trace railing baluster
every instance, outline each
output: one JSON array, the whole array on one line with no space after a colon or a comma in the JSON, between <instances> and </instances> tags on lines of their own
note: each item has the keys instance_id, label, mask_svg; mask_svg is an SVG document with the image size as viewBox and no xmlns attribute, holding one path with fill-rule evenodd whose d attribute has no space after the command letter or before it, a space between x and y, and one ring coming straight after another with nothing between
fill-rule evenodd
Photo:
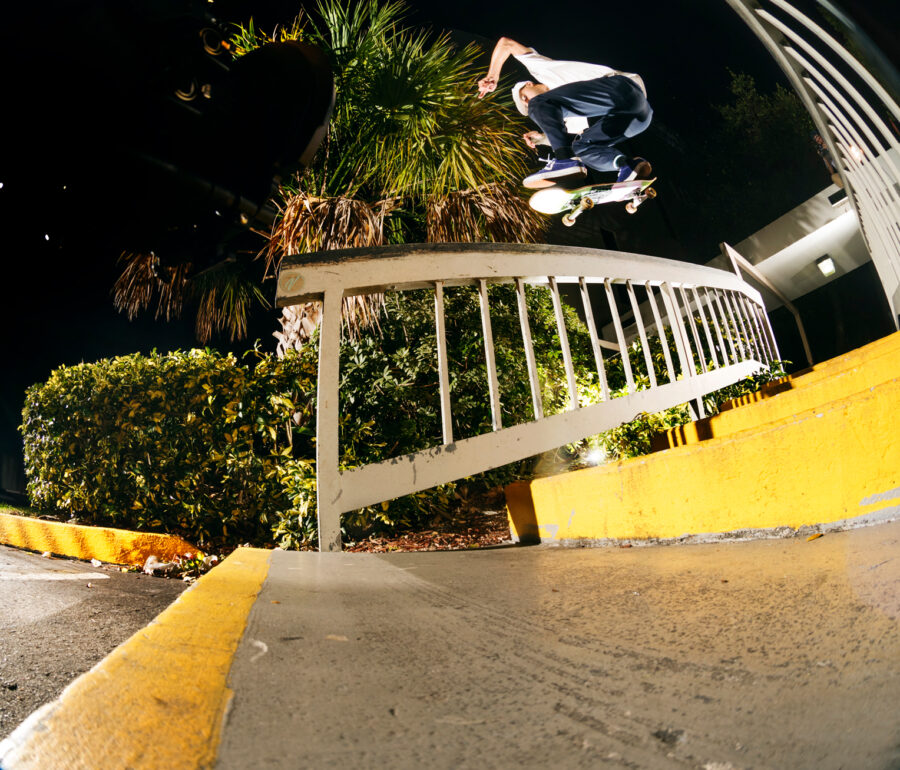
<instances>
[{"instance_id":1,"label":"railing baluster","mask_svg":"<svg viewBox=\"0 0 900 770\"><path fill-rule=\"evenodd\" d=\"M674 293L669 283L662 283L661 288L661 294L666 310L675 343L681 371L683 377L687 378L695 375L695 371L687 365L688 358L685 346L685 338L683 327Z\"/></svg>"},{"instance_id":2,"label":"railing baluster","mask_svg":"<svg viewBox=\"0 0 900 770\"><path fill-rule=\"evenodd\" d=\"M620 351L621 358L626 379L627 389L628 394L632 394L636 392L636 387L629 357L629 351L625 341L624 333L621 321L617 307L610 279L605 279L604 284Z\"/></svg>"},{"instance_id":3,"label":"railing baluster","mask_svg":"<svg viewBox=\"0 0 900 770\"><path fill-rule=\"evenodd\" d=\"M743 321L737 308L731 293L727 290L724 294L727 305L731 313L732 320L735 324L739 344L744 360L754 357L754 352Z\"/></svg>"},{"instance_id":4,"label":"railing baluster","mask_svg":"<svg viewBox=\"0 0 900 770\"><path fill-rule=\"evenodd\" d=\"M728 333L729 342L733 350L736 362L747 359L746 357L739 332L729 300L727 291L722 291L717 293L725 310L726 324L726 329Z\"/></svg>"},{"instance_id":5,"label":"railing baluster","mask_svg":"<svg viewBox=\"0 0 900 770\"><path fill-rule=\"evenodd\" d=\"M339 418L340 348L342 299L343 293L339 287L324 292L319 342L316 425L316 487L319 551L341 551L340 509L336 505L341 493L341 484L339 466L339 443L340 439Z\"/></svg>"},{"instance_id":6,"label":"railing baluster","mask_svg":"<svg viewBox=\"0 0 900 770\"><path fill-rule=\"evenodd\" d=\"M697 329L691 304L683 285L679 285L679 292L682 298L692 334L698 359L700 363L701 369L704 373L708 370L699 334Z\"/></svg>"},{"instance_id":7,"label":"railing baluster","mask_svg":"<svg viewBox=\"0 0 900 770\"><path fill-rule=\"evenodd\" d=\"M738 362L737 353L735 353L734 346L728 333L728 323L718 294L715 289L712 289L712 299L709 299L709 290L704 289L711 312L716 313L716 336L719 341L719 348L722 352L722 357L726 366ZM725 329L725 335L728 339L728 346L725 345L725 340L722 336L722 329ZM727 355L730 347L731 355Z\"/></svg>"},{"instance_id":8,"label":"railing baluster","mask_svg":"<svg viewBox=\"0 0 900 770\"><path fill-rule=\"evenodd\" d=\"M543 418L542 400L528 316L524 283L522 278L516 278L515 281L521 329L532 397L533 410L535 419L539 420Z\"/></svg>"},{"instance_id":9,"label":"railing baluster","mask_svg":"<svg viewBox=\"0 0 900 770\"><path fill-rule=\"evenodd\" d=\"M586 324L591 341L598 375L604 401L608 401L610 397L608 383L605 371L605 367L590 298L587 283L584 277L580 277L579 282Z\"/></svg>"},{"instance_id":10,"label":"railing baluster","mask_svg":"<svg viewBox=\"0 0 900 770\"><path fill-rule=\"evenodd\" d=\"M502 420L499 396L499 384L497 376L494 344L490 314L488 290L486 280L479 279L479 299L481 314L490 401L492 418L492 429L496 431L502 429Z\"/></svg>"},{"instance_id":11,"label":"railing baluster","mask_svg":"<svg viewBox=\"0 0 900 770\"><path fill-rule=\"evenodd\" d=\"M774 334L769 316L764 307L757 305L757 311L760 316L760 322L763 326L765 330L774 356L774 360L779 361L781 360L780 352ZM812 361L811 352L808 357L810 364Z\"/></svg>"},{"instance_id":12,"label":"railing baluster","mask_svg":"<svg viewBox=\"0 0 900 770\"><path fill-rule=\"evenodd\" d=\"M566 411L572 411L579 407L578 393L573 364L559 291L557 281L554 276L549 276L549 283L558 333L564 365L570 399Z\"/></svg>"},{"instance_id":13,"label":"railing baluster","mask_svg":"<svg viewBox=\"0 0 900 770\"><path fill-rule=\"evenodd\" d=\"M718 311L719 324L721 328L724 328L725 334L728 344L727 349L723 348L723 353L726 354L726 359L731 363L736 363L740 360L734 344L728 319L723 306L718 289L712 289L715 305ZM727 355L727 350L731 352L730 359ZM720 335L720 343L721 341L721 333Z\"/></svg>"},{"instance_id":14,"label":"railing baluster","mask_svg":"<svg viewBox=\"0 0 900 770\"><path fill-rule=\"evenodd\" d=\"M657 387L657 382L649 344L643 320L632 283L629 279L626 283L627 291L641 342L650 383L650 387Z\"/></svg>"},{"instance_id":15,"label":"railing baluster","mask_svg":"<svg viewBox=\"0 0 900 770\"><path fill-rule=\"evenodd\" d=\"M666 330L662 322L657 302L650 282L646 282L645 286L647 291L650 304L663 352L668 374L669 382L676 382L676 376L669 346L666 334Z\"/></svg>"},{"instance_id":16,"label":"railing baluster","mask_svg":"<svg viewBox=\"0 0 900 770\"><path fill-rule=\"evenodd\" d=\"M444 312L443 291L443 282L438 280L435 284L435 311L438 366L443 444L453 444L452 416L450 396L448 362Z\"/></svg>"},{"instance_id":17,"label":"railing baluster","mask_svg":"<svg viewBox=\"0 0 900 770\"><path fill-rule=\"evenodd\" d=\"M713 290L713 298L710 298L710 293L708 288L704 287L703 292L706 299L706 304L709 311L718 344L718 348L722 361L722 366L728 366L731 362L721 331L722 321L715 306L715 294Z\"/></svg>"},{"instance_id":18,"label":"railing baluster","mask_svg":"<svg viewBox=\"0 0 900 770\"><path fill-rule=\"evenodd\" d=\"M765 362L765 355L763 350L755 328L751 322L747 306L744 301L744 297L736 293L733 293L733 300L739 311L742 323L746 329L746 333L751 345L753 351L757 360L763 363Z\"/></svg>"},{"instance_id":19,"label":"railing baluster","mask_svg":"<svg viewBox=\"0 0 900 770\"><path fill-rule=\"evenodd\" d=\"M763 331L756 313L757 305L742 295L739 297L744 304L749 323L752 324L761 354L762 354L764 363L771 365L772 357L768 342Z\"/></svg>"},{"instance_id":20,"label":"railing baluster","mask_svg":"<svg viewBox=\"0 0 900 770\"><path fill-rule=\"evenodd\" d=\"M708 320L699 293L698 288L694 286L691 290L700 315L702 324L710 355L713 364L715 368L719 368L719 363L711 333Z\"/></svg>"}]
</instances>

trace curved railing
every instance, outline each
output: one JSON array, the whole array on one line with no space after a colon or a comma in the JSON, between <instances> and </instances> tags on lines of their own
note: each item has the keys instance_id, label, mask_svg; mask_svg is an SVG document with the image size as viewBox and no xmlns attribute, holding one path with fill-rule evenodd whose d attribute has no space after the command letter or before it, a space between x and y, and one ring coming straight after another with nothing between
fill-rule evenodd
<instances>
[{"instance_id":1,"label":"curved railing","mask_svg":"<svg viewBox=\"0 0 900 770\"><path fill-rule=\"evenodd\" d=\"M773 56L803 101L828 149L857 215L867 247L885 290L895 326L900 312L900 128L900 106L885 86L897 82L897 75L888 61L846 17L838 18L833 4L818 0L842 24L858 46L864 47L875 62L883 64L883 84L825 28L786 0L727 0Z\"/></svg>"},{"instance_id":2,"label":"curved railing","mask_svg":"<svg viewBox=\"0 0 900 770\"><path fill-rule=\"evenodd\" d=\"M317 401L317 496L320 550L340 550L340 514L488 470L594 435L633 419L638 413L658 411L693 400L702 416L702 396L750 375L779 357L761 295L734 273L654 257L601 250L540 245L432 244L321 252L285 258L278 276L277 304L282 307L313 301L322 302ZM342 299L350 295L425 289L435 292L436 378L439 385L443 439L441 443L419 452L344 471L339 468L339 381ZM491 432L455 441L453 434L443 295L444 287L471 286L479 292L492 425ZM495 361L488 284L511 283L515 288L534 419L511 427L502 425L499 377ZM545 416L525 298L525 285L545 286L552 298L569 396L567 412ZM580 403L559 288L569 285L580 299L581 313L591 340L603 400L598 403ZM627 385L623 396L611 398L604 356L618 355L637 337L643 342L645 360L634 368L627 354L621 358ZM659 333L665 361L661 377L649 357L648 334ZM613 339L602 339L599 331L605 323ZM648 383L638 390L637 381Z\"/></svg>"}]
</instances>

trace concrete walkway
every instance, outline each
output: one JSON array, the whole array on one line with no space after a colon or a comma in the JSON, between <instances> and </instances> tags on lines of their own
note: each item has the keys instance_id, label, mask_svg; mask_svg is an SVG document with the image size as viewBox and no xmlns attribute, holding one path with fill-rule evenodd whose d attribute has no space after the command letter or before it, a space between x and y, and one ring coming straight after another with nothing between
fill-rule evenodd
<instances>
[{"instance_id":1,"label":"concrete walkway","mask_svg":"<svg viewBox=\"0 0 900 770\"><path fill-rule=\"evenodd\" d=\"M0 767L46 767L65 757L66 767L169 767L215 767L482 768L489 767L774 768L894 768L900 763L900 521L820 537L684 546L587 549L513 548L466 552L371 555L239 551L196 584L159 620L171 630L152 641L156 677L133 673L122 663L114 677L101 668L69 688L81 698L69 709L66 694L0 746ZM205 643L198 628L246 618L219 680L208 674L227 645L217 631ZM96 699L120 697L125 692L136 696L104 717L84 713ZM192 688L198 680L226 694L201 699ZM260 575L255 589L240 582L255 569ZM222 600L204 611L203 593ZM179 631L179 623L195 628L189 637ZM140 657L129 641L125 658Z\"/></svg>"}]
</instances>

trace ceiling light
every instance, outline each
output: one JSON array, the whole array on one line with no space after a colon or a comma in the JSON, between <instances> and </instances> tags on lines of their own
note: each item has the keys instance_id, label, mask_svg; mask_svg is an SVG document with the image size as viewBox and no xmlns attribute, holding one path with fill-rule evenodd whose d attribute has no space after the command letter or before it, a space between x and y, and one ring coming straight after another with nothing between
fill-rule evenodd
<instances>
[{"instance_id":1,"label":"ceiling light","mask_svg":"<svg viewBox=\"0 0 900 770\"><path fill-rule=\"evenodd\" d=\"M832 258L827 254L816 260L816 265L825 277L829 277L835 274L836 270L835 264Z\"/></svg>"}]
</instances>

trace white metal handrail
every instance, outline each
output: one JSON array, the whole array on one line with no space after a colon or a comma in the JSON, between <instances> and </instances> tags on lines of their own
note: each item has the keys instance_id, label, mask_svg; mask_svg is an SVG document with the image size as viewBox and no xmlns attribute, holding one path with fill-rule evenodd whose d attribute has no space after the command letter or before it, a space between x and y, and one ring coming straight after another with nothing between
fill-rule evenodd
<instances>
[{"instance_id":1,"label":"white metal handrail","mask_svg":"<svg viewBox=\"0 0 900 770\"><path fill-rule=\"evenodd\" d=\"M828 32L786 0L726 0L755 33L778 63L803 101L833 158L850 201L859 219L864 239L885 291L895 326L900 327L900 164L900 140L896 127L900 122L900 106L876 78Z\"/></svg>"},{"instance_id":2,"label":"white metal handrail","mask_svg":"<svg viewBox=\"0 0 900 770\"><path fill-rule=\"evenodd\" d=\"M317 496L320 550L340 550L340 514L498 467L615 427L643 412L653 412L694 400L752 374L774 360L775 343L760 293L736 275L717 269L641 255L572 247L486 244L427 244L325 252L285 258L278 276L277 304L282 307L312 301L322 302L317 403ZM339 467L339 370L342 298L352 295L425 288L434 290L437 349L436 375L441 397L443 443L425 450L342 472ZM453 436L442 290L449 286L472 286L479 292L492 419L492 432L456 441ZM514 284L518 299L520 323L535 419L520 425L503 426L490 317L488 284ZM568 411L546 417L544 413L525 299L525 285L546 286L552 295L570 399ZM615 294L623 289L630 300L643 341L650 326L660 330L666 364L665 383L649 376L650 387L640 390L627 354L622 357L627 383L627 395L610 399L602 349L612 347L628 352ZM586 327L591 339L597 375L605 400L594 404L580 404L559 291L559 284L575 284L580 288ZM587 292L591 284L601 285L616 329L616 343L600 339L595 321L596 309ZM645 322L635 292L640 292L652 309L653 322ZM677 367L666 342L666 328L674 339Z\"/></svg>"}]
</instances>

